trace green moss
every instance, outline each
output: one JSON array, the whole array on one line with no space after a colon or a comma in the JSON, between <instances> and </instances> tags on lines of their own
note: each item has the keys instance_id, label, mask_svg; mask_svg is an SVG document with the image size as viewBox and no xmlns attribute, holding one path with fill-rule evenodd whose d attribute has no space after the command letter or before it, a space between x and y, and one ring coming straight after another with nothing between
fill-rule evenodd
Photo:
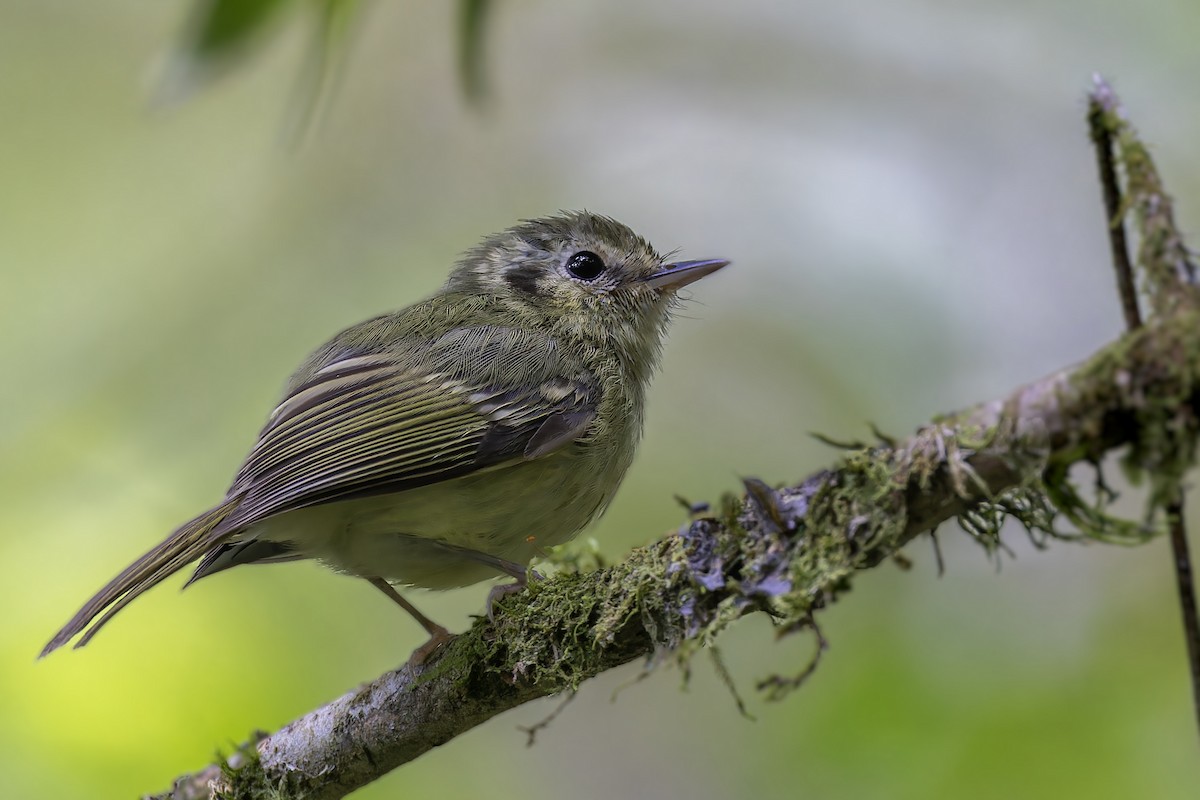
<instances>
[{"instance_id":1,"label":"green moss","mask_svg":"<svg viewBox=\"0 0 1200 800\"><path fill-rule=\"evenodd\" d=\"M1060 451L1045 473L1045 485L1056 507L1086 535L1113 543L1140 543L1162 531L1163 513L1195 459L1199 428L1194 403L1199 386L1194 367L1200 357L1200 317L1195 310L1180 307L1168 319L1153 319L1149 325L1101 353L1073 375L1072 388L1097 407L1121 410L1096 421L1092 429L1080 429L1078 444ZM1104 482L1100 455L1109 434L1103 426L1122 428L1129 443L1119 462L1131 483L1148 483L1148 497L1141 520L1122 519L1108 512L1115 495ZM1085 501L1067 478L1069 465L1082 457L1092 461L1098 479L1093 501Z\"/></svg>"},{"instance_id":2,"label":"green moss","mask_svg":"<svg viewBox=\"0 0 1200 800\"><path fill-rule=\"evenodd\" d=\"M303 800L303 796L293 791L284 792L281 788L270 782L261 765L257 745L267 734L256 732L227 759L219 757L217 762L224 784L215 795L220 800L290 800Z\"/></svg>"}]
</instances>

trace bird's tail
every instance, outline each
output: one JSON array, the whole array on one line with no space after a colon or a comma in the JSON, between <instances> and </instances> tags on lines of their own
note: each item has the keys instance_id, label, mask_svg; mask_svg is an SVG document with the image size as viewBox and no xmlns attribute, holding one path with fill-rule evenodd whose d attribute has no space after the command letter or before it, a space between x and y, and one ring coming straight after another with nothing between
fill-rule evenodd
<instances>
[{"instance_id":1,"label":"bird's tail","mask_svg":"<svg viewBox=\"0 0 1200 800\"><path fill-rule=\"evenodd\" d=\"M140 557L94 595L54 636L43 649L39 657L43 657L65 644L87 628L74 647L82 647L117 613L134 599L211 549L215 543L212 534L237 506L239 501L232 499L202 514L178 528L162 542ZM92 625L93 620L103 612L103 616Z\"/></svg>"}]
</instances>

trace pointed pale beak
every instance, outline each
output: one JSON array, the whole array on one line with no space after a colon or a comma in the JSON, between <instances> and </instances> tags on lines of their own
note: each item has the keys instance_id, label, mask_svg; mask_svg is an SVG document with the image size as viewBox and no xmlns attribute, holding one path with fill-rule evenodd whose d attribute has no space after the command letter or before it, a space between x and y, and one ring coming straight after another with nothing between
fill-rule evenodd
<instances>
[{"instance_id":1,"label":"pointed pale beak","mask_svg":"<svg viewBox=\"0 0 1200 800\"><path fill-rule=\"evenodd\" d=\"M728 265L730 261L721 259L709 259L703 260L687 261L664 265L656 272L644 278L643 282L655 288L676 290L708 275Z\"/></svg>"}]
</instances>

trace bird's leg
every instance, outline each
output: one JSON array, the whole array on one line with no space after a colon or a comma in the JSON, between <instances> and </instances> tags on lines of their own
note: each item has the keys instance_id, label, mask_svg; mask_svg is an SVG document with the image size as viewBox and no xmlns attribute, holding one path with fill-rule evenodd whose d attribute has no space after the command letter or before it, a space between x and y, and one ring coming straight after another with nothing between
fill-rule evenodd
<instances>
[{"instance_id":1,"label":"bird's leg","mask_svg":"<svg viewBox=\"0 0 1200 800\"><path fill-rule=\"evenodd\" d=\"M486 605L488 620L494 620L494 604L505 596L525 590L530 581L539 581L544 578L535 570L529 569L525 566L484 552L456 546L445 543L440 543L446 548L464 557L484 564L514 578L515 583L496 585L489 592Z\"/></svg>"},{"instance_id":2,"label":"bird's leg","mask_svg":"<svg viewBox=\"0 0 1200 800\"><path fill-rule=\"evenodd\" d=\"M524 590L531 581L539 581L544 578L541 574L519 563L507 560L485 552L438 541L433 544L462 558L481 563L515 579L514 583L495 586L490 590L487 601L487 615L490 620L494 619L494 603L505 596ZM381 581L387 588L380 587L418 619L436 638L437 634L428 627L431 623L395 593L391 586Z\"/></svg>"},{"instance_id":3,"label":"bird's leg","mask_svg":"<svg viewBox=\"0 0 1200 800\"><path fill-rule=\"evenodd\" d=\"M414 651L410 657L410 662L415 666L419 666L434 652L444 645L451 641L454 637L447 629L435 623L424 615L385 580L379 577L369 577L368 581L405 610L421 625L430 636L429 640Z\"/></svg>"}]
</instances>

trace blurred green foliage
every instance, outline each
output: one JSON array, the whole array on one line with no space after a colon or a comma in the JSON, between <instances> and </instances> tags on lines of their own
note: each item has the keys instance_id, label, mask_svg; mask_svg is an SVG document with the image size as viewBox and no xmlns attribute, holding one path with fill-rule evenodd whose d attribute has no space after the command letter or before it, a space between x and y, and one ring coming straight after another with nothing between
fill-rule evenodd
<instances>
[{"instance_id":1,"label":"blurred green foliage","mask_svg":"<svg viewBox=\"0 0 1200 800\"><path fill-rule=\"evenodd\" d=\"M0 758L8 796L117 798L157 789L256 728L274 728L405 658L422 633L368 588L307 563L235 570L181 593L163 587L139 601L87 648L34 663L40 645L89 593L178 522L217 499L292 367L336 329L433 291L456 255L489 230L560 208L586 207L622 218L664 249L735 259L735 266L697 288L667 347L639 458L609 514L592 532L609 558L683 522L672 494L713 501L743 474L794 481L833 458L807 431L861 439L869 421L894 434L1080 358L1121 331L1081 100L1092 69L1113 75L1174 194L1185 231L1200 210L1195 83L1200 7L1187 0L942 3L938 1L509 3L488 21L490 113L471 110L456 76L460 6L375 3L347 29L339 89L304 148L281 151L277 127L312 39L284 12L268 47L186 105L148 111L144 86L159 86L186 22L175 4L14 1L0 28L0 270L0 358L9 376L0 385L0 601L9 612L0 631ZM744 721L717 678L699 668L687 692L666 668L635 684L636 666L595 681L528 750L516 726L536 723L554 703L522 708L406 766L359 796L633 797L1192 798L1200 776L1166 542L1134 550L1063 546L1032 554L1018 533L1000 572L950 529L941 535L949 572L938 581L929 549L912 547L913 571L876 570L823 616L831 647L813 680L783 704L766 706L751 692L754 679L803 665L813 644L802 636L776 643L765 619L747 619L721 641L726 660L758 721ZM459 628L483 606L485 586L414 598L438 621Z\"/></svg>"},{"instance_id":2,"label":"blurred green foliage","mask_svg":"<svg viewBox=\"0 0 1200 800\"><path fill-rule=\"evenodd\" d=\"M459 0L458 50L459 54L459 72L464 93L469 98L477 101L482 98L485 92L485 72L483 56L486 21L492 4L489 0Z\"/></svg>"},{"instance_id":3,"label":"blurred green foliage","mask_svg":"<svg viewBox=\"0 0 1200 800\"><path fill-rule=\"evenodd\" d=\"M336 71L352 35L352 25L363 4L358 0L195 0L190 20L172 47L170 68L163 71L156 94L160 102L178 103L190 98L194 92L257 50L262 50L266 33L284 12L308 9L316 12L317 32L309 46L304 68L300 70L286 133L292 141L305 136L327 92L332 90ZM485 95L484 44L485 25L492 5L490 0L458 0L457 24L458 72L463 93L468 100L479 103Z\"/></svg>"},{"instance_id":4,"label":"blurred green foliage","mask_svg":"<svg viewBox=\"0 0 1200 800\"><path fill-rule=\"evenodd\" d=\"M194 34L185 38L182 48L196 61L214 61L230 57L240 50L246 49L265 25L289 0L200 0L195 6Z\"/></svg>"}]
</instances>

